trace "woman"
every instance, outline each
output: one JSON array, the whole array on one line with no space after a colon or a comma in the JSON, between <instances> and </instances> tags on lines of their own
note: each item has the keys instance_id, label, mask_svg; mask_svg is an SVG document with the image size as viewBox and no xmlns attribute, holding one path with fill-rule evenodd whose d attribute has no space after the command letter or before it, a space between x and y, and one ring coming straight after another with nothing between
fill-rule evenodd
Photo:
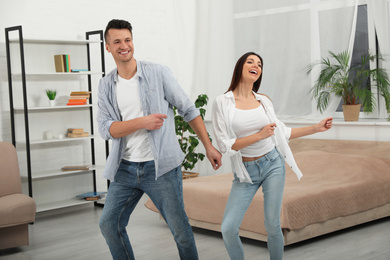
<instances>
[{"instance_id":1,"label":"woman","mask_svg":"<svg viewBox=\"0 0 390 260\"><path fill-rule=\"evenodd\" d=\"M288 144L288 140L328 130L332 125L332 117L327 118L315 125L306 127L290 129L276 118L271 100L265 95L257 94L262 78L263 60L258 54L250 52L245 54L237 61L230 86L226 93L217 97L213 105L213 129L220 151L231 156L232 168L234 175L234 179L228 201L226 206L221 229L226 248L231 259L244 259L243 247L239 235L239 228L243 218L253 198L260 186L262 186L264 201L265 226L267 231L268 249L272 260L282 259L284 246L283 237L280 225L280 217L285 177L285 160L300 180L302 174L295 162Z\"/></svg>"}]
</instances>

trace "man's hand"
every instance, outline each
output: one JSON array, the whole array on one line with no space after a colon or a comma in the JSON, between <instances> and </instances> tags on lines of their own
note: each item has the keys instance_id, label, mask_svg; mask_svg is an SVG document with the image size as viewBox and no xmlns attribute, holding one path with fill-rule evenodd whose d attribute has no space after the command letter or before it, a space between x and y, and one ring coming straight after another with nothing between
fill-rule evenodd
<instances>
[{"instance_id":1,"label":"man's hand","mask_svg":"<svg viewBox=\"0 0 390 260\"><path fill-rule=\"evenodd\" d=\"M143 117L144 123L144 128L148 130L155 130L159 129L163 126L164 120L165 119L167 118L167 115L163 114L153 114Z\"/></svg>"},{"instance_id":2,"label":"man's hand","mask_svg":"<svg viewBox=\"0 0 390 260\"><path fill-rule=\"evenodd\" d=\"M146 116L124 121L119 121L113 122L110 128L110 133L113 138L120 138L131 134L141 129L154 130L160 129L165 121L163 120L167 118L167 115L163 114L153 114Z\"/></svg>"},{"instance_id":3,"label":"man's hand","mask_svg":"<svg viewBox=\"0 0 390 260\"><path fill-rule=\"evenodd\" d=\"M215 170L217 170L222 165L221 160L222 155L221 154L217 149L215 149L210 140L204 123L201 117L202 116L198 116L192 120L188 122L190 126L195 132L201 141L205 148L207 157L210 162Z\"/></svg>"},{"instance_id":4,"label":"man's hand","mask_svg":"<svg viewBox=\"0 0 390 260\"><path fill-rule=\"evenodd\" d=\"M222 156L220 152L212 146L209 147L211 148L206 149L206 155L207 157L214 169L215 170L219 169L222 164L221 160Z\"/></svg>"}]
</instances>

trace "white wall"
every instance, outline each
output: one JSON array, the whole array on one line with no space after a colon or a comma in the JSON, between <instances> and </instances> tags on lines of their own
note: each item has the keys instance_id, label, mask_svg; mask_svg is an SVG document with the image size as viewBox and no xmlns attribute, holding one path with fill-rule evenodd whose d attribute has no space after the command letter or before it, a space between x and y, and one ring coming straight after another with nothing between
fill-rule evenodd
<instances>
[{"instance_id":1,"label":"white wall","mask_svg":"<svg viewBox=\"0 0 390 260\"><path fill-rule=\"evenodd\" d=\"M10 1L0 0L0 28L4 34L4 28L13 26L22 25L24 38L65 39L85 39L85 31L104 30L108 21L115 18L128 20L132 24L135 48L135 58L139 60L145 60L157 62L169 66L186 92L190 94L193 70L195 20L195 1L163 0L114 0L110 1L96 0L70 0L66 1L36 0L32 1L18 0ZM9 112L9 95L6 62L5 39L4 35L0 39L0 141L11 141L10 119ZM110 54L106 53L106 71L108 72L114 68L115 64ZM41 162L35 162L35 167L43 167L45 160L41 158ZM104 154L103 149L98 149L98 153ZM20 156L21 166L25 157ZM31 58L31 54L26 53L26 58ZM20 95L14 99L22 99Z\"/></svg>"}]
</instances>

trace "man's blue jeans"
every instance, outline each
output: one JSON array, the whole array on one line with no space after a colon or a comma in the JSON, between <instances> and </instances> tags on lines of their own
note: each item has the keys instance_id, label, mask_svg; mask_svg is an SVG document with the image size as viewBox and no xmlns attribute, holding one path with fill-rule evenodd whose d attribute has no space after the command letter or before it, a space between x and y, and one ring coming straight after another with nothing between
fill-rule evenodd
<instances>
[{"instance_id":1,"label":"man's blue jeans","mask_svg":"<svg viewBox=\"0 0 390 260\"><path fill-rule=\"evenodd\" d=\"M229 255L232 260L239 260L244 259L244 253L242 244L239 235L239 228L246 212L253 198L260 186L262 185L264 201L265 226L267 231L267 243L269 252L272 260L279 260L283 258L284 243L283 236L280 225L280 217L285 178L285 163L283 158L276 149L275 149L257 160L248 162L243 162L252 180L253 184L249 183L240 183L238 178L235 176L225 210L221 229L225 245Z\"/></svg>"},{"instance_id":2,"label":"man's blue jeans","mask_svg":"<svg viewBox=\"0 0 390 260\"><path fill-rule=\"evenodd\" d=\"M115 177L115 181L111 183L107 194L104 208L100 220L99 225L102 233L105 238L114 259L122 260L127 259L134 259L134 255L126 229L130 216L143 194L146 193L153 202L168 225L173 235L179 251L180 258L188 260L193 259L198 259L198 256L193 233L186 214L184 208L182 188L182 175L180 167L176 168L155 180L155 166L154 161L141 162L139 163L122 160L117 173Z\"/></svg>"}]
</instances>

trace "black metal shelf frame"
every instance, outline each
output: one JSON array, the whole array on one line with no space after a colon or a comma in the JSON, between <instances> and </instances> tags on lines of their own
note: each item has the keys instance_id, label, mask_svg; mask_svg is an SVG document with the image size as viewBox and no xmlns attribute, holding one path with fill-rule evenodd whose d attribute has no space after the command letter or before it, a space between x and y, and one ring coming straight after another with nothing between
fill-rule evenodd
<instances>
[{"instance_id":1,"label":"black metal shelf frame","mask_svg":"<svg viewBox=\"0 0 390 260\"><path fill-rule=\"evenodd\" d=\"M5 28L6 49L7 61L7 70L9 90L10 116L12 140L12 143L16 148L15 117L14 101L12 75L11 62L10 37L10 33L16 31L18 35L18 40L20 56L22 89L23 93L23 112L25 129L26 149L26 155L28 187L29 196L33 197L32 177L31 156L30 130L29 127L29 117L27 95L27 85L25 65L25 59L24 44L22 26L16 26ZM86 32L86 39L89 40L91 36L100 36L100 51L101 61L102 77L105 77L105 66L103 36L103 31L101 30ZM90 138L92 166L96 164L95 160L95 138ZM90 44L97 44L95 43L86 43L88 64L88 71L91 71L91 57ZM91 135L94 135L94 130L93 109L91 105L89 108L90 118ZM93 168L93 188L95 192L97 191L96 174L96 170ZM92 79L90 74L88 74L88 91L92 91ZM106 158L109 152L108 147L108 143L106 140ZM91 94L90 101L93 104L92 96ZM96 201L94 205L97 205Z\"/></svg>"}]
</instances>

